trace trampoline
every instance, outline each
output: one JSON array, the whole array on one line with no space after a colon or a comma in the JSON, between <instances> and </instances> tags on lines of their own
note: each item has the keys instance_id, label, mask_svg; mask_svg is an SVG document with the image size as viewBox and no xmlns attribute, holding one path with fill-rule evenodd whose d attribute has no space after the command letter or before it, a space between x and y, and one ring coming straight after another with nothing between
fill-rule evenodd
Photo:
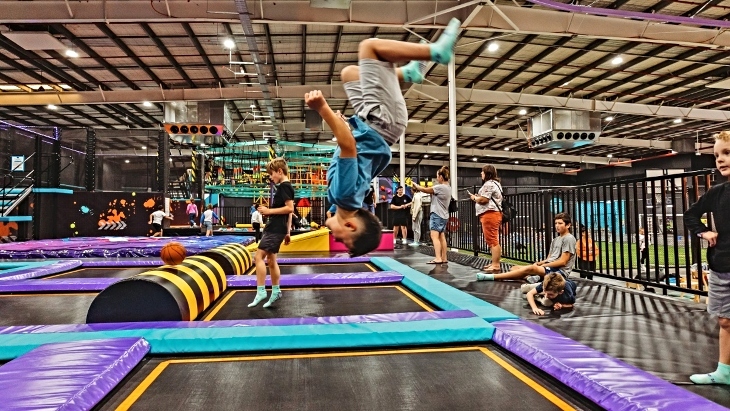
<instances>
[{"instance_id":1,"label":"trampoline","mask_svg":"<svg viewBox=\"0 0 730 411\"><path fill-rule=\"evenodd\" d=\"M202 358L152 358L143 365L100 405L99 410L185 409L193 404L200 409L233 410L266 408L282 410L320 410L324 409L347 410L437 410L532 409L547 410L602 409L582 398L576 393L517 363L496 346L485 346L291 354ZM283 390L272 390L279 382Z\"/></svg>"},{"instance_id":2,"label":"trampoline","mask_svg":"<svg viewBox=\"0 0 730 411\"><path fill-rule=\"evenodd\" d=\"M0 294L0 316L0 326L45 325L68 324L79 324L84 323L88 309L97 293L59 293L55 294Z\"/></svg>"},{"instance_id":3,"label":"trampoline","mask_svg":"<svg viewBox=\"0 0 730 411\"><path fill-rule=\"evenodd\" d=\"M222 297L217 304L213 306L208 314L202 317L204 321L215 320L231 320L283 318L320 317L396 313L425 311L435 311L428 303L418 298L400 285L381 285L377 286L282 288L284 298L268 309L259 306L251 308L246 307L254 298L256 290L232 290Z\"/></svg>"},{"instance_id":4,"label":"trampoline","mask_svg":"<svg viewBox=\"0 0 730 411\"><path fill-rule=\"evenodd\" d=\"M82 268L58 274L50 275L42 278L42 280L68 278L127 278L141 273L150 269L149 267L127 267L121 266L119 267L94 267Z\"/></svg>"}]
</instances>

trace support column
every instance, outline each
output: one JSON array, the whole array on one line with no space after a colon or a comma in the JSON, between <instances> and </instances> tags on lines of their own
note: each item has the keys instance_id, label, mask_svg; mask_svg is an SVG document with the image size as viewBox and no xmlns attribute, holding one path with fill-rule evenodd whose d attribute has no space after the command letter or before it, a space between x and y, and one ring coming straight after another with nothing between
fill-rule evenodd
<instances>
[{"instance_id":1,"label":"support column","mask_svg":"<svg viewBox=\"0 0 730 411\"><path fill-rule=\"evenodd\" d=\"M49 163L48 186L54 188L60 187L61 156L61 144L59 139L55 139L52 143L52 151Z\"/></svg>"},{"instance_id":2,"label":"support column","mask_svg":"<svg viewBox=\"0 0 730 411\"><path fill-rule=\"evenodd\" d=\"M85 187L88 192L92 192L95 191L96 181L96 159L95 155L96 139L96 134L94 128L87 128L85 167Z\"/></svg>"},{"instance_id":3,"label":"support column","mask_svg":"<svg viewBox=\"0 0 730 411\"><path fill-rule=\"evenodd\" d=\"M157 185L158 191L162 193L163 198L168 198L168 188L170 168L169 163L170 156L169 149L169 139L166 131L160 130L158 134L157 177Z\"/></svg>"},{"instance_id":4,"label":"support column","mask_svg":"<svg viewBox=\"0 0 730 411\"><path fill-rule=\"evenodd\" d=\"M453 54L451 60L448 66L448 100L449 122L449 141L450 145L449 156L450 181L453 198L458 200L458 188L457 169L458 165L457 156L456 129L456 94L455 71L455 57Z\"/></svg>"},{"instance_id":5,"label":"support column","mask_svg":"<svg viewBox=\"0 0 730 411\"><path fill-rule=\"evenodd\" d=\"M399 156L400 160L399 167L399 173L401 184L405 190L406 172L406 161L405 138L405 133L400 137L399 144Z\"/></svg>"},{"instance_id":6,"label":"support column","mask_svg":"<svg viewBox=\"0 0 730 411\"><path fill-rule=\"evenodd\" d=\"M198 187L198 196L200 199L202 208L206 207L205 200L205 173L206 167L205 160L205 154L201 152L197 152L195 155L197 158L197 168L195 171L198 182L197 189Z\"/></svg>"}]
</instances>

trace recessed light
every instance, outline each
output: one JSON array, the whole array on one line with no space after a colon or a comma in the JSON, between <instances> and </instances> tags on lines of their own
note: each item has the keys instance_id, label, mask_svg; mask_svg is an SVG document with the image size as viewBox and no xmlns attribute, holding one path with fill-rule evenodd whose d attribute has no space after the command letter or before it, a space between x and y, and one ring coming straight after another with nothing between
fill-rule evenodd
<instances>
[{"instance_id":1,"label":"recessed light","mask_svg":"<svg viewBox=\"0 0 730 411\"><path fill-rule=\"evenodd\" d=\"M56 110L59 108L56 105L50 104L48 106L47 104L47 109L52 110Z\"/></svg>"},{"instance_id":2,"label":"recessed light","mask_svg":"<svg viewBox=\"0 0 730 411\"><path fill-rule=\"evenodd\" d=\"M130 163L130 160L127 159L126 161L125 159L125 163Z\"/></svg>"},{"instance_id":3,"label":"recessed light","mask_svg":"<svg viewBox=\"0 0 730 411\"><path fill-rule=\"evenodd\" d=\"M609 116L605 118L606 119L604 120L609 122L614 120L614 117L613 116Z\"/></svg>"},{"instance_id":4,"label":"recessed light","mask_svg":"<svg viewBox=\"0 0 730 411\"><path fill-rule=\"evenodd\" d=\"M607 156L608 158L612 158L612 154L608 154Z\"/></svg>"},{"instance_id":5,"label":"recessed light","mask_svg":"<svg viewBox=\"0 0 730 411\"><path fill-rule=\"evenodd\" d=\"M620 65L624 61L622 57L619 56L612 58L611 63L614 65Z\"/></svg>"},{"instance_id":6,"label":"recessed light","mask_svg":"<svg viewBox=\"0 0 730 411\"><path fill-rule=\"evenodd\" d=\"M525 115L527 114L527 110L523 109L522 108L519 112L520 115Z\"/></svg>"},{"instance_id":7,"label":"recessed light","mask_svg":"<svg viewBox=\"0 0 730 411\"><path fill-rule=\"evenodd\" d=\"M497 42L493 41L494 42L490 42L487 48L488 51L490 52L494 52L498 50L499 49L499 45Z\"/></svg>"},{"instance_id":8,"label":"recessed light","mask_svg":"<svg viewBox=\"0 0 730 411\"><path fill-rule=\"evenodd\" d=\"M509 147L505 147L504 150L505 151L510 151L510 148Z\"/></svg>"},{"instance_id":9,"label":"recessed light","mask_svg":"<svg viewBox=\"0 0 730 411\"><path fill-rule=\"evenodd\" d=\"M231 39L225 39L223 43L224 47L231 49L235 48L235 42Z\"/></svg>"},{"instance_id":10,"label":"recessed light","mask_svg":"<svg viewBox=\"0 0 730 411\"><path fill-rule=\"evenodd\" d=\"M673 123L678 124L682 123L683 120L680 118L678 118L674 120Z\"/></svg>"},{"instance_id":11,"label":"recessed light","mask_svg":"<svg viewBox=\"0 0 730 411\"><path fill-rule=\"evenodd\" d=\"M148 148L146 146L142 146L141 148L142 150L146 150Z\"/></svg>"},{"instance_id":12,"label":"recessed light","mask_svg":"<svg viewBox=\"0 0 730 411\"><path fill-rule=\"evenodd\" d=\"M152 103L148 101L144 101L143 104L144 107L151 107L152 105Z\"/></svg>"},{"instance_id":13,"label":"recessed light","mask_svg":"<svg viewBox=\"0 0 730 411\"><path fill-rule=\"evenodd\" d=\"M67 49L64 54L68 57L75 58L79 57L79 55L77 51L71 49Z\"/></svg>"}]
</instances>

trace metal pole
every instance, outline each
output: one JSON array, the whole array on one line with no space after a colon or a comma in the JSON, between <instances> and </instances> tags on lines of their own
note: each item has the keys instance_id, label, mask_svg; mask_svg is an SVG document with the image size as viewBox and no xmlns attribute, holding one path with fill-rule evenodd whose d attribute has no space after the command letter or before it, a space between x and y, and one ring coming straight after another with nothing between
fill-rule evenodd
<instances>
[{"instance_id":1,"label":"metal pole","mask_svg":"<svg viewBox=\"0 0 730 411\"><path fill-rule=\"evenodd\" d=\"M96 142L96 134L94 128L87 128L85 167L85 187L88 192L94 192L96 185L96 158L95 154Z\"/></svg>"},{"instance_id":2,"label":"metal pole","mask_svg":"<svg viewBox=\"0 0 730 411\"><path fill-rule=\"evenodd\" d=\"M449 140L450 146L449 155L450 181L453 198L458 199L457 158L456 131L456 94L455 71L455 57L453 54L451 60L448 66L448 90L449 108ZM402 149L402 153L406 150Z\"/></svg>"},{"instance_id":3,"label":"metal pole","mask_svg":"<svg viewBox=\"0 0 730 411\"><path fill-rule=\"evenodd\" d=\"M399 173L401 184L405 190L406 168L406 161L405 138L405 133L400 137L399 144L399 156L400 160L399 169Z\"/></svg>"}]
</instances>

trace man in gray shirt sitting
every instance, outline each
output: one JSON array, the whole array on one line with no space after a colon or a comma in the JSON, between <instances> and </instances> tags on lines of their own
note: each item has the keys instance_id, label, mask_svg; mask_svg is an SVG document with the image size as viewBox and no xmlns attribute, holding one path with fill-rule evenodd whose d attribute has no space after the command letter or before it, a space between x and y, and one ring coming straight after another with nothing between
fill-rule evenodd
<instances>
[{"instance_id":1,"label":"man in gray shirt sitting","mask_svg":"<svg viewBox=\"0 0 730 411\"><path fill-rule=\"evenodd\" d=\"M478 273L476 276L478 281L486 281L516 279L524 279L529 276L539 276L538 282L546 275L552 273L559 273L566 279L569 277L575 261L576 255L576 238L570 233L570 229L572 222L571 217L566 213L559 213L554 218L555 228L559 236L553 239L547 259L535 263L527 266L513 266L509 272L498 274L490 274Z\"/></svg>"}]
</instances>

